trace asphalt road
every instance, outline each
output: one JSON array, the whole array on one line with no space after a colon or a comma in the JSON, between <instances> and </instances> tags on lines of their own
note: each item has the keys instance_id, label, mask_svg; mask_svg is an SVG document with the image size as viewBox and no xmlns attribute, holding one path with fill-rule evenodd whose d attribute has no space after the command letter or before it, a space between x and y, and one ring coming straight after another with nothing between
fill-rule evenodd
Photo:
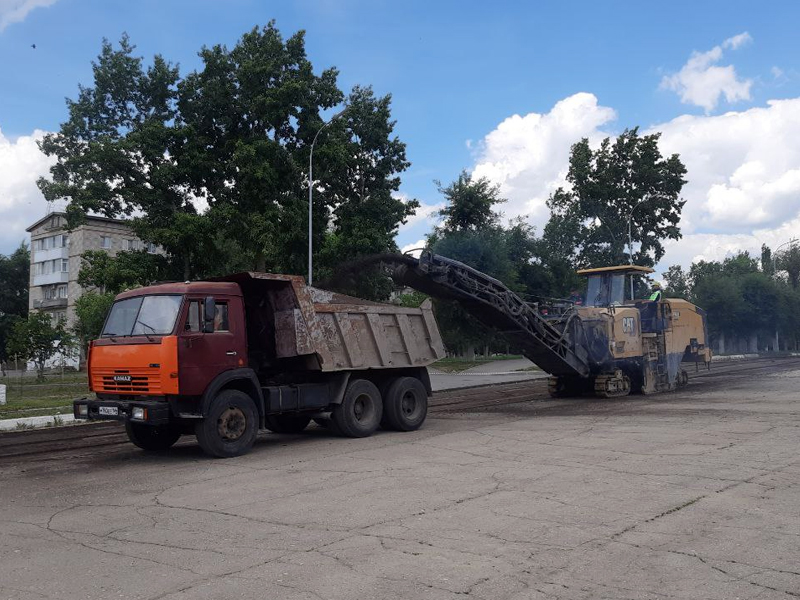
<instances>
[{"instance_id":1,"label":"asphalt road","mask_svg":"<svg viewBox=\"0 0 800 600\"><path fill-rule=\"evenodd\" d=\"M38 432L0 435L0 599L84 598L201 599L254 598L265 599L460 598L505 599L688 598L797 598L800 594L800 359L785 359L724 366L692 379L688 387L674 394L603 401L590 399L546 400L542 380L437 395L425 429L409 434L383 433L361 440L336 438L317 428L296 436L262 435L252 454L233 460L208 460L190 438L164 456L147 455L124 443L113 428L74 427L62 432Z\"/></svg>"}]
</instances>

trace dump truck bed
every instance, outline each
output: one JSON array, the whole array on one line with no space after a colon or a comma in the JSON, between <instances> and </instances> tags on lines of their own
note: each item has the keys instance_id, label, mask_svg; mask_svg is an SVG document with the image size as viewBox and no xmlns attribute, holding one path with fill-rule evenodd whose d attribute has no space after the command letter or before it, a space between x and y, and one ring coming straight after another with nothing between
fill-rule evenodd
<instances>
[{"instance_id":1,"label":"dump truck bed","mask_svg":"<svg viewBox=\"0 0 800 600\"><path fill-rule=\"evenodd\" d=\"M238 282L242 288L248 319L248 345L262 348L269 359L276 360L307 356L316 357L319 370L326 372L348 370L424 367L445 356L442 339L433 315L430 300L426 300L418 309L373 302L307 286L301 276L249 272L227 276L221 279Z\"/></svg>"}]
</instances>

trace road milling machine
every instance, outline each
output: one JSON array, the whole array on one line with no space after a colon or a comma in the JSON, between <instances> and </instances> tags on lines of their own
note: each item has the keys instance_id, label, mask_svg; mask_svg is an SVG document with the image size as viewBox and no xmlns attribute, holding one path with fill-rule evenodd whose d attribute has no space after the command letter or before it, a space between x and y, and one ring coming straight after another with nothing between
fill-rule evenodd
<instances>
[{"instance_id":1,"label":"road milling machine","mask_svg":"<svg viewBox=\"0 0 800 600\"><path fill-rule=\"evenodd\" d=\"M631 265L582 270L578 272L588 278L586 300L582 305L572 304L558 314L543 314L535 304L528 303L501 282L460 262L424 251L419 260L406 256L393 272L395 281L436 297L456 301L483 323L500 331L529 359L549 374L549 392L555 397L592 393L605 398L625 396L632 392L647 394L673 390L689 381L683 363L703 364L708 369L711 360L705 311L682 299L634 300L634 278L651 273L652 269Z\"/></svg>"}]
</instances>

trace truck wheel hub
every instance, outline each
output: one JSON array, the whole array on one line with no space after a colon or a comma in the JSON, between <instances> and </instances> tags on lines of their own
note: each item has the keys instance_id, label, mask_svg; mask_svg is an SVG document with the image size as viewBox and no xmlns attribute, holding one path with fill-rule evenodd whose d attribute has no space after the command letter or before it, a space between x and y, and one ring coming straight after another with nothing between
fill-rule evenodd
<instances>
[{"instance_id":1,"label":"truck wheel hub","mask_svg":"<svg viewBox=\"0 0 800 600\"><path fill-rule=\"evenodd\" d=\"M412 415L416 411L417 405L416 397L413 392L406 392L402 398L401 405L402 412L408 417Z\"/></svg>"},{"instance_id":2,"label":"truck wheel hub","mask_svg":"<svg viewBox=\"0 0 800 600\"><path fill-rule=\"evenodd\" d=\"M356 420L360 422L365 419L369 419L371 416L372 408L368 397L364 396L359 396L353 404L353 414Z\"/></svg>"},{"instance_id":3,"label":"truck wheel hub","mask_svg":"<svg viewBox=\"0 0 800 600\"><path fill-rule=\"evenodd\" d=\"M246 428L246 419L244 414L239 408L229 407L221 414L218 420L218 431L221 437L228 440L235 440L242 436Z\"/></svg>"}]
</instances>

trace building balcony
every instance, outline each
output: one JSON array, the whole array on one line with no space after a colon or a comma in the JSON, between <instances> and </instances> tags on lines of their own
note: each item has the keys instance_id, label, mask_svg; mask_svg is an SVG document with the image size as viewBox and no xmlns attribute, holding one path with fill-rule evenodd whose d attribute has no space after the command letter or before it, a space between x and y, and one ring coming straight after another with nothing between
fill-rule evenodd
<instances>
[{"instance_id":1,"label":"building balcony","mask_svg":"<svg viewBox=\"0 0 800 600\"><path fill-rule=\"evenodd\" d=\"M68 303L67 298L55 298L57 299L39 300L34 300L33 306L36 309L66 308Z\"/></svg>"},{"instance_id":2,"label":"building balcony","mask_svg":"<svg viewBox=\"0 0 800 600\"><path fill-rule=\"evenodd\" d=\"M69 272L56 272L54 273L33 276L33 286L38 286L69 282Z\"/></svg>"},{"instance_id":3,"label":"building balcony","mask_svg":"<svg viewBox=\"0 0 800 600\"><path fill-rule=\"evenodd\" d=\"M32 252L32 262L34 263L65 258L69 257L69 247L59 247L57 248L53 248L46 250L40 250Z\"/></svg>"}]
</instances>

